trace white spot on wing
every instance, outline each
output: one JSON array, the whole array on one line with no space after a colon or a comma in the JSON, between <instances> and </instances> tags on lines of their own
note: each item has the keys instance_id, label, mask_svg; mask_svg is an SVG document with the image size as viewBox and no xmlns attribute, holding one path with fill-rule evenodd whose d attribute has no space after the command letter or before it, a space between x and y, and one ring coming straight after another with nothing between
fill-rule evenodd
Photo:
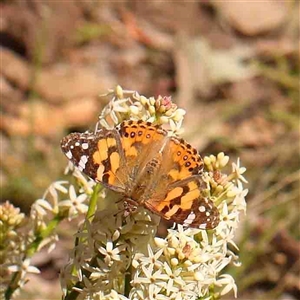
<instances>
[{"instance_id":1,"label":"white spot on wing","mask_svg":"<svg viewBox=\"0 0 300 300\"><path fill-rule=\"evenodd\" d=\"M200 212L205 212L206 208L204 206L200 206L199 209Z\"/></svg>"},{"instance_id":2,"label":"white spot on wing","mask_svg":"<svg viewBox=\"0 0 300 300\"><path fill-rule=\"evenodd\" d=\"M206 229L207 225L208 224L204 223L200 225L199 228L200 229Z\"/></svg>"},{"instance_id":3,"label":"white spot on wing","mask_svg":"<svg viewBox=\"0 0 300 300\"><path fill-rule=\"evenodd\" d=\"M80 144L81 143L77 142L76 141L75 146L79 146Z\"/></svg>"},{"instance_id":4,"label":"white spot on wing","mask_svg":"<svg viewBox=\"0 0 300 300\"><path fill-rule=\"evenodd\" d=\"M85 150L89 148L89 144L88 143L83 143L81 146L83 147L81 148Z\"/></svg>"},{"instance_id":5,"label":"white spot on wing","mask_svg":"<svg viewBox=\"0 0 300 300\"><path fill-rule=\"evenodd\" d=\"M85 169L86 164L88 160L88 156L84 155L82 156L81 156L78 166L79 170L82 171Z\"/></svg>"},{"instance_id":6,"label":"white spot on wing","mask_svg":"<svg viewBox=\"0 0 300 300\"><path fill-rule=\"evenodd\" d=\"M68 159L71 159L72 157L73 156L71 151L69 149L69 151L65 153Z\"/></svg>"},{"instance_id":7,"label":"white spot on wing","mask_svg":"<svg viewBox=\"0 0 300 300\"><path fill-rule=\"evenodd\" d=\"M192 223L196 216L194 212L192 210L191 212L184 221L184 225L190 225Z\"/></svg>"}]
</instances>

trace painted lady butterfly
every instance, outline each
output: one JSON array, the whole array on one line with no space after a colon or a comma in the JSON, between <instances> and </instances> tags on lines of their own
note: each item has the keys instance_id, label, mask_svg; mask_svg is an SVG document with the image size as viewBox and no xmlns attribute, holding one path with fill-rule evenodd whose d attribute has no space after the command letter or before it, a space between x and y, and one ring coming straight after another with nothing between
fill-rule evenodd
<instances>
[{"instance_id":1,"label":"painted lady butterfly","mask_svg":"<svg viewBox=\"0 0 300 300\"><path fill-rule=\"evenodd\" d=\"M219 213L212 201L204 197L202 192L206 185L200 174L203 168L203 161L195 149L183 140L173 136L168 136L166 131L159 127L148 122L129 120L122 123L114 129L101 129L94 133L72 133L62 139L61 146L63 151L69 160L83 172L97 182L114 191L123 195L125 204L134 208L141 205L164 218L186 226L203 229L211 229L217 226L219 222Z\"/></svg>"}]
</instances>

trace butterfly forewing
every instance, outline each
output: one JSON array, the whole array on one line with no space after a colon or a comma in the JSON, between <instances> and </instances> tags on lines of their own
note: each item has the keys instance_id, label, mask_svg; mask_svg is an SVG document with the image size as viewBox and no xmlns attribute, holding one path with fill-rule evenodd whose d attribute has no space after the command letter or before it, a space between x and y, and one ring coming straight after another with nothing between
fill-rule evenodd
<instances>
[{"instance_id":1,"label":"butterfly forewing","mask_svg":"<svg viewBox=\"0 0 300 300\"><path fill-rule=\"evenodd\" d=\"M82 171L87 174L93 179L96 180L97 174L98 166L93 160L92 154L97 150L97 140L93 134L88 132L84 133L72 133L62 139L61 143L61 147L64 153L71 162ZM100 140L103 136L99 136Z\"/></svg>"},{"instance_id":2,"label":"butterfly forewing","mask_svg":"<svg viewBox=\"0 0 300 300\"><path fill-rule=\"evenodd\" d=\"M102 183L106 186L118 192L123 192L125 189L125 184L122 179L117 176L116 174L120 166L122 160L124 160L124 156L119 140L118 142L119 137L116 131L103 129L97 132L96 134L88 132L84 133L72 133L61 140L61 148L70 161L83 172L94 180Z\"/></svg>"}]
</instances>

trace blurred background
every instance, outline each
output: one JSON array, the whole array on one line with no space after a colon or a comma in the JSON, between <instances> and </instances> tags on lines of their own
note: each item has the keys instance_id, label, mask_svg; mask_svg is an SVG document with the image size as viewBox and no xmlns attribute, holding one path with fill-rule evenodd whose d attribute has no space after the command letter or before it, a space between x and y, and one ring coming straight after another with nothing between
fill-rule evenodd
<instances>
[{"instance_id":1,"label":"blurred background","mask_svg":"<svg viewBox=\"0 0 300 300\"><path fill-rule=\"evenodd\" d=\"M239 299L272 299L291 300L300 298L299 223L299 165L299 2L290 0L232 1L205 0L201 1L83 1L1 0L0 26L1 46L0 50L1 136L1 202L9 200L28 214L32 202L40 197L51 182L63 178L63 171L67 162L60 150L59 141L66 133L93 128L107 99L97 97L118 84L125 89L135 90L146 96L171 95L174 102L187 111L184 124L184 137L204 155L225 152L234 162L239 156L242 164L247 168L248 210L239 230L236 242L240 248L241 267L226 270L237 280ZM71 223L59 229L62 240L51 254L41 253L33 260L42 271L41 277L33 277L19 299L60 299L58 276L60 267L67 259L76 225Z\"/></svg>"}]
</instances>

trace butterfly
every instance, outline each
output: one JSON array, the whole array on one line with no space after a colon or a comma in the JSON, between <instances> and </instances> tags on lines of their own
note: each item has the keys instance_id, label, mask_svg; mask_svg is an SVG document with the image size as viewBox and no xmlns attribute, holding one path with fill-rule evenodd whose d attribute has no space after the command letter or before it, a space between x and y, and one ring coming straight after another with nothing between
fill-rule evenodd
<instances>
[{"instance_id":1,"label":"butterfly","mask_svg":"<svg viewBox=\"0 0 300 300\"><path fill-rule=\"evenodd\" d=\"M202 193L207 186L201 175L203 168L203 162L200 156L194 148L182 139L174 136L168 136L168 132L157 125L140 120L136 121L128 120L123 122L113 129L102 128L94 132L72 133L63 138L61 142L61 148L68 159L81 171L97 182L122 195L122 199L129 206L135 208L141 205L164 218L187 227L206 229L213 229L219 224L219 212L213 201L205 197Z\"/></svg>"}]
</instances>

